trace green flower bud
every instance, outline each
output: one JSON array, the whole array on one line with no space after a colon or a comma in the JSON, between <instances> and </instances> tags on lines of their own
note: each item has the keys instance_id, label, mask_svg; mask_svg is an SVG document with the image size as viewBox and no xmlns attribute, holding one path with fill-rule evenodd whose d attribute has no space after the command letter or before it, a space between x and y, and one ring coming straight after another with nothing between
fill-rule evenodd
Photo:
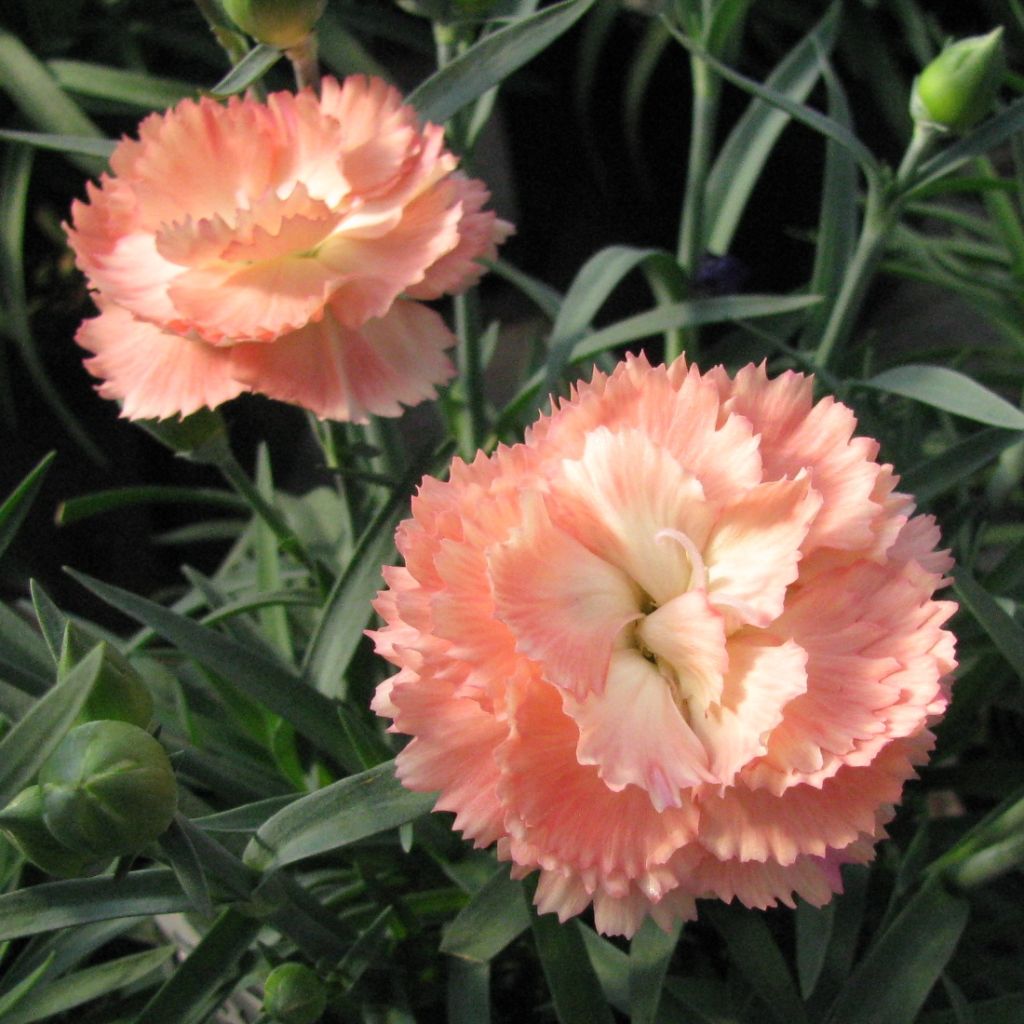
<instances>
[{"instance_id":1,"label":"green flower bud","mask_svg":"<svg viewBox=\"0 0 1024 1024\"><path fill-rule=\"evenodd\" d=\"M321 1018L327 1006L327 991L325 985L313 970L303 964L291 962L283 964L273 969L267 977L264 987L263 1011L274 1021L280 1024L313 1024Z\"/></svg>"},{"instance_id":2,"label":"green flower bud","mask_svg":"<svg viewBox=\"0 0 1024 1024\"><path fill-rule=\"evenodd\" d=\"M135 853L166 830L176 810L176 784L168 756L159 742L139 727L120 721L93 721L72 729L43 765L39 777L43 798L44 820L49 831L63 845L96 859Z\"/></svg>"},{"instance_id":3,"label":"green flower bud","mask_svg":"<svg viewBox=\"0 0 1024 1024\"><path fill-rule=\"evenodd\" d=\"M313 29L323 12L327 0L223 0L224 9L236 25L259 42L283 49L293 48L303 41Z\"/></svg>"},{"instance_id":4,"label":"green flower bud","mask_svg":"<svg viewBox=\"0 0 1024 1024\"><path fill-rule=\"evenodd\" d=\"M123 721L143 728L149 724L153 713L153 702L145 683L123 655L109 645L105 645L100 672L79 717L80 722L99 720L114 720ZM58 669L58 675L61 679L90 652L95 641L84 631L70 623L66 629Z\"/></svg>"},{"instance_id":5,"label":"green flower bud","mask_svg":"<svg viewBox=\"0 0 1024 1024\"><path fill-rule=\"evenodd\" d=\"M43 817L43 802L41 788L37 785L23 790L0 813L0 826L23 856L37 867L51 875L64 878L76 877L95 873L103 868L109 858L99 861L66 848L55 839L46 827Z\"/></svg>"},{"instance_id":6,"label":"green flower bud","mask_svg":"<svg viewBox=\"0 0 1024 1024\"><path fill-rule=\"evenodd\" d=\"M985 35L967 38L947 46L921 73L914 82L911 100L911 113L915 121L962 133L971 128L990 112L1005 74L1005 61L1002 44L1002 26Z\"/></svg>"}]
</instances>

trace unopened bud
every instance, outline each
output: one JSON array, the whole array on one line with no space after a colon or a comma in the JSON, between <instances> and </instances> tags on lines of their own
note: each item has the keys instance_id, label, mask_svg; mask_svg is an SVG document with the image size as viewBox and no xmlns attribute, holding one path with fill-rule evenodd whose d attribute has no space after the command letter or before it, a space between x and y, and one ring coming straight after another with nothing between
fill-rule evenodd
<instances>
[{"instance_id":1,"label":"unopened bud","mask_svg":"<svg viewBox=\"0 0 1024 1024\"><path fill-rule=\"evenodd\" d=\"M1003 28L999 26L987 35L970 37L949 45L919 74L914 83L910 107L914 121L961 133L967 131L991 112L1005 73L1005 61L1002 43Z\"/></svg>"},{"instance_id":2,"label":"unopened bud","mask_svg":"<svg viewBox=\"0 0 1024 1024\"><path fill-rule=\"evenodd\" d=\"M299 45L310 33L323 13L326 0L222 0L225 11L237 26L259 42L287 50Z\"/></svg>"},{"instance_id":3,"label":"unopened bud","mask_svg":"<svg viewBox=\"0 0 1024 1024\"><path fill-rule=\"evenodd\" d=\"M325 985L315 972L303 964L294 962L280 965L270 972L264 985L263 1012L278 1024L313 1024L321 1018L327 1006L327 993Z\"/></svg>"},{"instance_id":4,"label":"unopened bud","mask_svg":"<svg viewBox=\"0 0 1024 1024\"><path fill-rule=\"evenodd\" d=\"M79 721L108 720L124 721L142 728L149 724L153 713L153 701L143 680L123 655L111 646L105 644L100 671L79 717ZM65 631L57 675L62 678L84 658L94 646L93 638L70 622Z\"/></svg>"},{"instance_id":5,"label":"unopened bud","mask_svg":"<svg viewBox=\"0 0 1024 1024\"><path fill-rule=\"evenodd\" d=\"M46 827L43 817L42 789L37 785L23 790L0 813L0 826L23 856L41 870L56 877L69 878L95 873L104 867L109 858L97 860L68 849L56 840Z\"/></svg>"},{"instance_id":6,"label":"unopened bud","mask_svg":"<svg viewBox=\"0 0 1024 1024\"><path fill-rule=\"evenodd\" d=\"M116 721L94 721L76 727L66 736L43 765L39 776L45 825L60 844L94 858L105 858L135 853L166 830L176 810L176 783L169 759L161 744L145 731L128 723Z\"/></svg>"}]
</instances>

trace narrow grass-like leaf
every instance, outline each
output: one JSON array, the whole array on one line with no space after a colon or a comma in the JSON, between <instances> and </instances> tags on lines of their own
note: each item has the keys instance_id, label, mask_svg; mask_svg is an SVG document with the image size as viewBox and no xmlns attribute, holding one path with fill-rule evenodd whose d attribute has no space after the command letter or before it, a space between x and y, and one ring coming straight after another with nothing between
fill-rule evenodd
<instances>
[{"instance_id":1,"label":"narrow grass-like leaf","mask_svg":"<svg viewBox=\"0 0 1024 1024\"><path fill-rule=\"evenodd\" d=\"M189 900L182 892L174 873L168 869L147 869L132 872L124 878L103 877L50 882L0 895L0 940L18 938L89 922L190 910Z\"/></svg>"},{"instance_id":2,"label":"narrow grass-like leaf","mask_svg":"<svg viewBox=\"0 0 1024 1024\"><path fill-rule=\"evenodd\" d=\"M24 618L6 605L0 603L0 677L33 695L40 696L46 692L53 680L53 667L45 644Z\"/></svg>"},{"instance_id":3,"label":"narrow grass-like leaf","mask_svg":"<svg viewBox=\"0 0 1024 1024\"><path fill-rule=\"evenodd\" d=\"M272 816L298 799L298 794L289 794L265 799L226 811L192 819L193 824L208 832L243 833L254 832Z\"/></svg>"},{"instance_id":4,"label":"narrow grass-like leaf","mask_svg":"<svg viewBox=\"0 0 1024 1024\"><path fill-rule=\"evenodd\" d=\"M196 912L205 917L211 916L213 911L212 903L202 864L187 831L179 821L180 815L176 815L175 819L158 840L161 850Z\"/></svg>"},{"instance_id":5,"label":"narrow grass-like leaf","mask_svg":"<svg viewBox=\"0 0 1024 1024\"><path fill-rule=\"evenodd\" d=\"M209 91L214 97L229 96L240 92L259 81L282 56L282 51L274 47L263 44L258 44L214 86Z\"/></svg>"},{"instance_id":6,"label":"narrow grass-like leaf","mask_svg":"<svg viewBox=\"0 0 1024 1024\"><path fill-rule=\"evenodd\" d=\"M944 367L927 365L909 365L890 369L862 383L863 386L899 395L978 422L1018 432L1024 430L1024 412L964 374Z\"/></svg>"},{"instance_id":7,"label":"narrow grass-like leaf","mask_svg":"<svg viewBox=\"0 0 1024 1024\"><path fill-rule=\"evenodd\" d=\"M763 1002L768 1013L781 1024L805 1024L808 1018L788 967L761 915L737 906L707 901L701 910L723 937L729 950L732 963L746 979Z\"/></svg>"},{"instance_id":8,"label":"narrow grass-like leaf","mask_svg":"<svg viewBox=\"0 0 1024 1024\"><path fill-rule=\"evenodd\" d=\"M258 591L263 592L279 590L281 586L282 571L277 541L273 532L264 520L256 519L253 525L255 536L255 563ZM262 633L286 662L290 664L294 661L294 652L286 610L280 604L261 608L258 613ZM256 487L270 506L274 505L274 486L269 451L264 441L257 450Z\"/></svg>"},{"instance_id":9,"label":"narrow grass-like leaf","mask_svg":"<svg viewBox=\"0 0 1024 1024\"><path fill-rule=\"evenodd\" d=\"M63 680L56 685L32 707L0 742L0 807L5 806L21 789L30 784L42 764L61 740L74 721L85 702L98 676L103 658L103 647L99 646L91 651Z\"/></svg>"},{"instance_id":10,"label":"narrow grass-like leaf","mask_svg":"<svg viewBox=\"0 0 1024 1024\"><path fill-rule=\"evenodd\" d=\"M41 634L55 665L60 659L65 631L68 619L34 578L30 583L30 592Z\"/></svg>"},{"instance_id":11,"label":"narrow grass-like leaf","mask_svg":"<svg viewBox=\"0 0 1024 1024\"><path fill-rule=\"evenodd\" d=\"M340 848L358 840L398 826L428 811L436 799L433 794L414 793L404 788L394 775L394 761L389 762L334 783L292 803L262 825L248 846L244 859L247 865L260 871L268 871L305 858Z\"/></svg>"},{"instance_id":12,"label":"narrow grass-like leaf","mask_svg":"<svg viewBox=\"0 0 1024 1024\"><path fill-rule=\"evenodd\" d=\"M593 6L594 0L565 0L535 14L518 20L504 28L487 35L414 89L406 98L424 120L443 124L458 111L501 82L556 40Z\"/></svg>"},{"instance_id":13,"label":"narrow grass-like leaf","mask_svg":"<svg viewBox=\"0 0 1024 1024\"><path fill-rule=\"evenodd\" d=\"M461 959L488 963L530 926L530 915L525 901L521 882L510 879L508 866L502 864L445 929L440 948L442 952Z\"/></svg>"},{"instance_id":14,"label":"narrow grass-like leaf","mask_svg":"<svg viewBox=\"0 0 1024 1024\"><path fill-rule=\"evenodd\" d=\"M563 926L553 914L531 914L531 923L536 948L560 1024L613 1024L613 1015L606 1001L588 958L578 922L572 920Z\"/></svg>"},{"instance_id":15,"label":"narrow grass-like leaf","mask_svg":"<svg viewBox=\"0 0 1024 1024\"><path fill-rule=\"evenodd\" d=\"M185 653L231 682L250 697L292 723L296 729L324 751L351 767L357 763L334 713L334 704L284 665L227 637L151 601L68 569L70 575L107 603L154 630Z\"/></svg>"},{"instance_id":16,"label":"narrow grass-like leaf","mask_svg":"<svg viewBox=\"0 0 1024 1024\"><path fill-rule=\"evenodd\" d=\"M92 136L102 139L102 132L61 88L47 69L16 36L0 29L0 86L31 124L44 132L75 136ZM69 151L68 156L75 165L90 175L98 174L106 167L106 160Z\"/></svg>"},{"instance_id":17,"label":"narrow grass-like leaf","mask_svg":"<svg viewBox=\"0 0 1024 1024\"><path fill-rule=\"evenodd\" d=\"M447 1024L488 1024L491 1020L490 995L490 964L452 958L447 961Z\"/></svg>"},{"instance_id":18,"label":"narrow grass-like leaf","mask_svg":"<svg viewBox=\"0 0 1024 1024\"><path fill-rule=\"evenodd\" d=\"M134 1019L134 1024L195 1024L206 1019L220 993L226 995L238 980L238 962L253 942L263 923L258 918L244 916L232 909L225 910L195 948Z\"/></svg>"},{"instance_id":19,"label":"narrow grass-like leaf","mask_svg":"<svg viewBox=\"0 0 1024 1024\"><path fill-rule=\"evenodd\" d=\"M925 162L919 169L914 179L911 194L916 195L930 183L954 170L971 159L989 152L1024 129L1024 97L1015 101L995 116L983 122L969 133Z\"/></svg>"},{"instance_id":20,"label":"narrow grass-like leaf","mask_svg":"<svg viewBox=\"0 0 1024 1024\"><path fill-rule=\"evenodd\" d=\"M235 512L247 512L249 507L242 499L232 492L210 488L195 488L153 485L149 486L118 488L94 492L65 500L57 509L57 522L61 525L68 525L106 512L143 504L170 504L175 505L192 504L223 508Z\"/></svg>"},{"instance_id":21,"label":"narrow grass-like leaf","mask_svg":"<svg viewBox=\"0 0 1024 1024\"><path fill-rule=\"evenodd\" d=\"M926 502L957 486L969 482L975 473L997 458L1002 451L1021 440L1023 435L1004 429L993 427L974 434L960 441L941 454L912 467L901 479L901 488L914 495L920 502Z\"/></svg>"},{"instance_id":22,"label":"narrow grass-like leaf","mask_svg":"<svg viewBox=\"0 0 1024 1024\"><path fill-rule=\"evenodd\" d=\"M56 453L52 451L42 459L5 499L0 507L0 557L2 557L28 512L40 489Z\"/></svg>"},{"instance_id":23,"label":"narrow grass-like leaf","mask_svg":"<svg viewBox=\"0 0 1024 1024\"><path fill-rule=\"evenodd\" d=\"M500 259L487 263L492 272L514 286L533 302L543 314L553 321L558 315L564 297L554 289L538 279L524 272L505 261Z\"/></svg>"},{"instance_id":24,"label":"narrow grass-like leaf","mask_svg":"<svg viewBox=\"0 0 1024 1024\"><path fill-rule=\"evenodd\" d=\"M576 362L590 358L608 349L677 328L779 315L807 308L821 301L817 295L776 296L755 294L698 299L664 305L625 319L589 334L574 345L569 354L568 362Z\"/></svg>"},{"instance_id":25,"label":"narrow grass-like leaf","mask_svg":"<svg viewBox=\"0 0 1024 1024\"><path fill-rule=\"evenodd\" d=\"M796 969L801 993L804 999L808 999L815 988L824 966L835 915L835 902L817 908L800 900L797 905L795 917L796 929Z\"/></svg>"},{"instance_id":26,"label":"narrow grass-like leaf","mask_svg":"<svg viewBox=\"0 0 1024 1024\"><path fill-rule=\"evenodd\" d=\"M0 1019L6 1024L10 1015L17 1011L18 1006L30 996L33 990L41 981L52 965L53 956L52 954L26 977L22 979L0 997Z\"/></svg>"},{"instance_id":27,"label":"narrow grass-like leaf","mask_svg":"<svg viewBox=\"0 0 1024 1024\"><path fill-rule=\"evenodd\" d=\"M737 72L715 58L694 41L666 21L670 31L682 46L732 84L782 110L795 120L847 148L870 179L876 179L880 173L877 161L867 148L849 128L813 109L796 102L777 90L761 84Z\"/></svg>"},{"instance_id":28,"label":"narrow grass-like leaf","mask_svg":"<svg viewBox=\"0 0 1024 1024\"><path fill-rule=\"evenodd\" d=\"M956 570L954 588L962 603L988 635L997 649L1009 663L1020 679L1024 680L1024 630L973 577L966 568L961 567Z\"/></svg>"},{"instance_id":29,"label":"narrow grass-like leaf","mask_svg":"<svg viewBox=\"0 0 1024 1024\"><path fill-rule=\"evenodd\" d=\"M715 253L728 253L738 224L771 152L783 130L790 121L789 114L756 98L731 131L709 173L705 189L704 221L709 225L708 248ZM766 80L765 85L799 104L805 100L820 76L823 56L831 52L837 34L839 5L832 3L825 15L805 38L793 48Z\"/></svg>"},{"instance_id":30,"label":"narrow grass-like leaf","mask_svg":"<svg viewBox=\"0 0 1024 1024\"><path fill-rule=\"evenodd\" d=\"M103 160L105 166L107 160L116 147L117 141L89 136L27 131L11 129L0 129L0 141L19 143L35 148L67 154L76 154L83 157L96 158L97 162Z\"/></svg>"},{"instance_id":31,"label":"narrow grass-like leaf","mask_svg":"<svg viewBox=\"0 0 1024 1024\"><path fill-rule=\"evenodd\" d=\"M56 1016L116 991L136 984L167 962L177 950L173 945L168 945L107 961L62 977L36 989L9 1015L3 1018L4 1024L34 1024L38 1021L52 1020Z\"/></svg>"},{"instance_id":32,"label":"narrow grass-like leaf","mask_svg":"<svg viewBox=\"0 0 1024 1024\"><path fill-rule=\"evenodd\" d=\"M78 95L124 103L145 110L162 110L197 92L195 87L183 81L159 77L100 64L71 60L49 60L46 65L62 88Z\"/></svg>"},{"instance_id":33,"label":"narrow grass-like leaf","mask_svg":"<svg viewBox=\"0 0 1024 1024\"><path fill-rule=\"evenodd\" d=\"M388 937L391 923L395 913L391 906L386 906L360 934L336 969L340 977L344 978L346 985L353 986L372 964L379 960L384 945Z\"/></svg>"},{"instance_id":34,"label":"narrow grass-like leaf","mask_svg":"<svg viewBox=\"0 0 1024 1024\"><path fill-rule=\"evenodd\" d=\"M629 959L630 1024L656 1024L665 976L679 937L681 926L678 922L667 934L649 917L631 941Z\"/></svg>"},{"instance_id":35,"label":"narrow grass-like leaf","mask_svg":"<svg viewBox=\"0 0 1024 1024\"><path fill-rule=\"evenodd\" d=\"M954 895L937 882L926 886L913 897L892 924L872 944L835 1002L828 1019L831 1024L906 1024L914 1019L953 953L968 918L968 904L964 898Z\"/></svg>"}]
</instances>

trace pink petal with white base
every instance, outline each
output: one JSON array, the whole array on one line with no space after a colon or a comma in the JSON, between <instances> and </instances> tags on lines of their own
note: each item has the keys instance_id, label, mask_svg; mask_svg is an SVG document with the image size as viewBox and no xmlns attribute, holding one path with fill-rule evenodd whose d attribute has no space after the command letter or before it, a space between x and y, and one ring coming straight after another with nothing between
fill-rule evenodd
<instances>
[{"instance_id":1,"label":"pink petal with white base","mask_svg":"<svg viewBox=\"0 0 1024 1024\"><path fill-rule=\"evenodd\" d=\"M704 551L708 572L708 590L712 604L739 622L765 627L782 612L787 587L796 579L801 545L821 505L821 496L811 490L808 476L802 475L793 481L779 481L760 485L723 509Z\"/></svg>"},{"instance_id":2,"label":"pink petal with white base","mask_svg":"<svg viewBox=\"0 0 1024 1024\"><path fill-rule=\"evenodd\" d=\"M577 754L580 764L597 766L599 775L611 790L618 792L630 785L646 790L656 811L682 806L687 797L682 791L711 780L706 751L672 697L674 684L635 649L614 651L609 666L607 684L602 693L590 693L583 701L565 698L565 711L578 723L580 734Z\"/></svg>"},{"instance_id":3,"label":"pink petal with white base","mask_svg":"<svg viewBox=\"0 0 1024 1024\"><path fill-rule=\"evenodd\" d=\"M507 541L492 548L488 555L497 618L508 626L515 638L517 650L540 664L545 678L561 688L580 697L588 693L603 690L612 649L625 625L640 616L637 589L621 570L603 560L552 523L540 495L527 493L523 497L523 523Z\"/></svg>"}]
</instances>

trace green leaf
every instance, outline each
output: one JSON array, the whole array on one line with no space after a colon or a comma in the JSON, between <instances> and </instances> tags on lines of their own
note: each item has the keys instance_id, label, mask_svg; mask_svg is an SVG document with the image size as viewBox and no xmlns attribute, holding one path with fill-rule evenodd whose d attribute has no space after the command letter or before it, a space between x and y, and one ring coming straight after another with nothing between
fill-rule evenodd
<instances>
[{"instance_id":1,"label":"green leaf","mask_svg":"<svg viewBox=\"0 0 1024 1024\"><path fill-rule=\"evenodd\" d=\"M212 903L202 864L190 839L187 828L183 826L180 814L177 814L169 827L160 837L158 841L162 854L175 874L183 891L188 897L194 910L203 917L211 917L213 912Z\"/></svg>"},{"instance_id":2,"label":"green leaf","mask_svg":"<svg viewBox=\"0 0 1024 1024\"><path fill-rule=\"evenodd\" d=\"M831 1024L906 1024L914 1019L953 953L968 918L968 904L966 900L949 892L941 884L933 883L924 887L912 898L892 924L872 944L835 1002L828 1019Z\"/></svg>"},{"instance_id":3,"label":"green leaf","mask_svg":"<svg viewBox=\"0 0 1024 1024\"><path fill-rule=\"evenodd\" d=\"M0 1020L7 1024L9 1014L13 1013L19 1005L31 995L32 991L41 981L52 965L54 957L52 953L48 958L26 977L21 980L0 997Z\"/></svg>"},{"instance_id":4,"label":"green leaf","mask_svg":"<svg viewBox=\"0 0 1024 1024\"><path fill-rule=\"evenodd\" d=\"M436 798L434 794L414 793L404 788L394 775L394 762L390 761L330 785L296 801L273 816L260 827L246 849L244 860L249 867L265 872L319 854L334 850L412 820L430 809Z\"/></svg>"},{"instance_id":5,"label":"green leaf","mask_svg":"<svg viewBox=\"0 0 1024 1024\"><path fill-rule=\"evenodd\" d=\"M0 129L0 140L27 145L35 148L93 158L106 162L118 144L113 140L88 136L26 131L10 129Z\"/></svg>"},{"instance_id":6,"label":"green leaf","mask_svg":"<svg viewBox=\"0 0 1024 1024\"><path fill-rule=\"evenodd\" d=\"M787 113L756 98L731 131L709 173L705 189L704 219L709 226L708 247L714 253L728 252L740 219L775 144L791 118ZM831 52L837 34L839 5L832 4L825 15L805 38L793 48L766 80L765 85L799 104L805 100L821 74L823 56Z\"/></svg>"},{"instance_id":7,"label":"green leaf","mask_svg":"<svg viewBox=\"0 0 1024 1024\"><path fill-rule=\"evenodd\" d=\"M530 926L530 915L525 901L521 882L509 878L509 866L501 865L446 928L440 947L441 952L467 961L488 962L495 957Z\"/></svg>"},{"instance_id":8,"label":"green leaf","mask_svg":"<svg viewBox=\"0 0 1024 1024\"><path fill-rule=\"evenodd\" d=\"M787 965L762 916L739 906L708 901L701 907L701 913L707 917L725 940L733 965L746 979L763 1002L767 1011L781 1024L806 1024L808 1018L802 1001L797 991Z\"/></svg>"},{"instance_id":9,"label":"green leaf","mask_svg":"<svg viewBox=\"0 0 1024 1024\"><path fill-rule=\"evenodd\" d=\"M630 1024L652 1024L656 1021L666 972L678 941L681 926L678 922L667 935L651 918L647 918L641 928L634 936L630 944L629 965Z\"/></svg>"},{"instance_id":10,"label":"green leaf","mask_svg":"<svg viewBox=\"0 0 1024 1024\"><path fill-rule=\"evenodd\" d=\"M173 872L168 869L149 869L132 872L124 878L103 877L44 883L0 896L0 940L18 938L89 922L178 912L190 909L189 901L182 891Z\"/></svg>"},{"instance_id":11,"label":"green leaf","mask_svg":"<svg viewBox=\"0 0 1024 1024\"><path fill-rule=\"evenodd\" d=\"M553 1001L557 1018L560 1024L613 1024L613 1015L603 997L601 989L587 955L579 923L574 920L562 925L553 914L530 913L535 944Z\"/></svg>"},{"instance_id":12,"label":"green leaf","mask_svg":"<svg viewBox=\"0 0 1024 1024\"><path fill-rule=\"evenodd\" d=\"M60 661L66 627L68 620L37 581L33 579L30 583L30 592L40 631L55 665Z\"/></svg>"},{"instance_id":13,"label":"green leaf","mask_svg":"<svg viewBox=\"0 0 1024 1024\"><path fill-rule=\"evenodd\" d=\"M788 114L793 119L841 145L850 151L868 178L874 181L880 174L878 164L873 155L849 128L811 108L797 103L776 89L760 84L728 67L666 21L670 31L680 44L697 58L706 63L727 81Z\"/></svg>"},{"instance_id":14,"label":"green leaf","mask_svg":"<svg viewBox=\"0 0 1024 1024\"><path fill-rule=\"evenodd\" d=\"M282 51L266 44L258 44L223 78L208 91L215 97L229 96L240 92L259 81L282 56Z\"/></svg>"},{"instance_id":15,"label":"green leaf","mask_svg":"<svg viewBox=\"0 0 1024 1024\"><path fill-rule=\"evenodd\" d=\"M499 259L486 264L492 272L514 286L533 302L545 316L553 321L558 315L564 297L545 283L515 267L506 261Z\"/></svg>"},{"instance_id":16,"label":"green leaf","mask_svg":"<svg viewBox=\"0 0 1024 1024\"><path fill-rule=\"evenodd\" d=\"M6 605L0 603L0 677L33 695L41 696L49 689L54 677L53 666L45 644L27 621Z\"/></svg>"},{"instance_id":17,"label":"green leaf","mask_svg":"<svg viewBox=\"0 0 1024 1024\"><path fill-rule=\"evenodd\" d=\"M28 121L42 131L61 135L102 137L102 132L60 87L45 66L11 33L0 30L0 85ZM69 151L69 157L74 164L89 175L98 174L106 168L106 160Z\"/></svg>"},{"instance_id":18,"label":"green leaf","mask_svg":"<svg viewBox=\"0 0 1024 1024\"><path fill-rule=\"evenodd\" d=\"M489 1024L491 1016L489 990L490 978L490 964L452 958L447 961L447 1024Z\"/></svg>"},{"instance_id":19,"label":"green leaf","mask_svg":"<svg viewBox=\"0 0 1024 1024\"><path fill-rule=\"evenodd\" d=\"M46 65L62 88L78 95L118 102L146 110L162 110L175 104L182 99L196 94L196 88L187 82L154 76L134 71L128 71L106 65L74 60L49 60Z\"/></svg>"},{"instance_id":20,"label":"green leaf","mask_svg":"<svg viewBox=\"0 0 1024 1024\"><path fill-rule=\"evenodd\" d=\"M245 833L254 832L272 816L299 798L299 794L287 794L258 801L218 813L192 819L193 824L208 832Z\"/></svg>"},{"instance_id":21,"label":"green leaf","mask_svg":"<svg viewBox=\"0 0 1024 1024\"><path fill-rule=\"evenodd\" d=\"M965 607L989 636L996 648L1009 663L1020 679L1024 680L1024 630L973 577L966 568L958 567L955 574L954 589Z\"/></svg>"},{"instance_id":22,"label":"green leaf","mask_svg":"<svg viewBox=\"0 0 1024 1024\"><path fill-rule=\"evenodd\" d=\"M23 1000L14 1012L3 1018L3 1024L33 1024L38 1021L51 1020L57 1015L78 1007L116 991L137 984L168 961L176 951L176 946L168 945L122 957L83 969L39 987Z\"/></svg>"},{"instance_id":23,"label":"green leaf","mask_svg":"<svg viewBox=\"0 0 1024 1024\"><path fill-rule=\"evenodd\" d=\"M425 121L445 123L457 112L506 78L556 40L593 6L594 0L564 0L484 37L413 90L406 98Z\"/></svg>"},{"instance_id":24,"label":"green leaf","mask_svg":"<svg viewBox=\"0 0 1024 1024\"><path fill-rule=\"evenodd\" d=\"M232 909L224 911L195 948L134 1019L134 1024L196 1024L207 1019L209 1012L240 980L239 961L252 944L262 925L258 918L244 916Z\"/></svg>"},{"instance_id":25,"label":"green leaf","mask_svg":"<svg viewBox=\"0 0 1024 1024\"><path fill-rule=\"evenodd\" d=\"M591 358L608 349L677 328L779 315L807 308L821 301L817 295L777 296L752 294L699 299L663 305L643 313L632 316L589 334L573 346L568 361L575 362Z\"/></svg>"},{"instance_id":26,"label":"green leaf","mask_svg":"<svg viewBox=\"0 0 1024 1024\"><path fill-rule=\"evenodd\" d=\"M74 722L86 700L99 674L104 652L102 644L89 653L67 676L44 695L16 724L0 743L0 807L4 806L25 787L29 785L43 763Z\"/></svg>"},{"instance_id":27,"label":"green leaf","mask_svg":"<svg viewBox=\"0 0 1024 1024\"><path fill-rule=\"evenodd\" d=\"M1001 452L1022 439L1022 435L1002 428L993 427L974 434L958 442L941 454L916 465L901 477L900 488L915 496L919 502L926 502L958 486L968 483L976 472L998 457Z\"/></svg>"},{"instance_id":28,"label":"green leaf","mask_svg":"<svg viewBox=\"0 0 1024 1024\"><path fill-rule=\"evenodd\" d=\"M17 486L0 506L0 557L2 557L28 512L40 489L56 453L52 451L40 461L36 466Z\"/></svg>"},{"instance_id":29,"label":"green leaf","mask_svg":"<svg viewBox=\"0 0 1024 1024\"><path fill-rule=\"evenodd\" d=\"M817 908L799 899L795 915L796 931L796 965L801 994L806 1001L813 992L822 973L832 932L836 905L834 901Z\"/></svg>"},{"instance_id":30,"label":"green leaf","mask_svg":"<svg viewBox=\"0 0 1024 1024\"><path fill-rule=\"evenodd\" d=\"M908 196L915 196L931 182L949 173L969 160L989 152L1024 129L1024 97L1015 101L995 116L983 122L972 131L927 161L919 168Z\"/></svg>"},{"instance_id":31,"label":"green leaf","mask_svg":"<svg viewBox=\"0 0 1024 1024\"><path fill-rule=\"evenodd\" d=\"M98 491L65 500L57 510L57 522L61 525L68 525L102 513L143 504L166 504L177 505L192 504L218 507L235 512L248 512L248 505L235 494L227 491L210 488L196 488L155 485L119 488Z\"/></svg>"},{"instance_id":32,"label":"green leaf","mask_svg":"<svg viewBox=\"0 0 1024 1024\"><path fill-rule=\"evenodd\" d=\"M154 630L189 656L231 682L250 697L287 720L321 749L352 767L357 763L334 713L334 703L307 684L290 668L246 646L153 602L68 569L71 576L107 603Z\"/></svg>"},{"instance_id":33,"label":"green leaf","mask_svg":"<svg viewBox=\"0 0 1024 1024\"><path fill-rule=\"evenodd\" d=\"M964 374L943 367L927 365L909 365L890 369L862 383L863 386L903 396L951 413L985 424L1019 432L1024 430L1024 412Z\"/></svg>"}]
</instances>

